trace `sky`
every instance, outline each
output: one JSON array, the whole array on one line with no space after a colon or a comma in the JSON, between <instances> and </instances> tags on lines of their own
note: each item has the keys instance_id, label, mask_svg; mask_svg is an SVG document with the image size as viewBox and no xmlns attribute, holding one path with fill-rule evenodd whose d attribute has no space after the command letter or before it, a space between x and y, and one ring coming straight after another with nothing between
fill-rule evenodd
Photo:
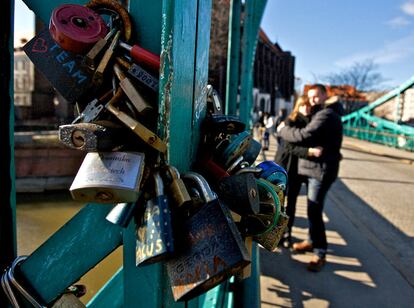
<instances>
[{"instance_id":1,"label":"sky","mask_svg":"<svg viewBox=\"0 0 414 308\"><path fill-rule=\"evenodd\" d=\"M397 86L414 75L414 0L284 0L268 0L263 15L261 26L272 42L277 42L283 49L291 52L295 57L295 75L301 79L302 84L314 82L322 76L334 72L338 72L357 62L372 60L378 65L378 71L387 80L382 86L390 88ZM16 0L15 19L15 45L21 36L31 38L33 34L34 16L20 0Z\"/></svg>"},{"instance_id":2,"label":"sky","mask_svg":"<svg viewBox=\"0 0 414 308\"><path fill-rule=\"evenodd\" d=\"M383 86L392 88L414 76L414 0L312 0L268 0L265 9L261 24L262 28L272 42L277 42L283 49L291 52L296 57L295 76L302 79L302 84L316 82L315 78L334 72L339 72L357 62L372 60L377 64L377 70L386 80Z\"/></svg>"}]
</instances>

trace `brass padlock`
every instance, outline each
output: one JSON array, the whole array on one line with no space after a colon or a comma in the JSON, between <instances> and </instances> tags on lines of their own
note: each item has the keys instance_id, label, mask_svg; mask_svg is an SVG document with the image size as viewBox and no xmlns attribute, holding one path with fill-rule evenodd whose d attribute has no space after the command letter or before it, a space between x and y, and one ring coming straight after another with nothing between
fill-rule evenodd
<instances>
[{"instance_id":1,"label":"brass padlock","mask_svg":"<svg viewBox=\"0 0 414 308\"><path fill-rule=\"evenodd\" d=\"M125 76L118 64L114 64L114 71L119 80L120 80L119 85L127 96L138 112L139 114L144 115L150 114L153 110L153 108L144 98L138 91L132 83L130 79Z\"/></svg>"},{"instance_id":2,"label":"brass padlock","mask_svg":"<svg viewBox=\"0 0 414 308\"><path fill-rule=\"evenodd\" d=\"M283 235L286 231L289 220L289 217L285 212L281 211L278 217L278 220L276 225L269 231L260 235L253 237L253 238L256 242L260 244L267 250L272 252L275 251L279 243L283 236Z\"/></svg>"},{"instance_id":3,"label":"brass padlock","mask_svg":"<svg viewBox=\"0 0 414 308\"><path fill-rule=\"evenodd\" d=\"M191 204L192 200L186 187L183 181L180 177L179 171L173 166L168 165L166 168L166 172L170 179L170 184L168 190L171 196L176 207L180 208L185 207L190 204Z\"/></svg>"},{"instance_id":4,"label":"brass padlock","mask_svg":"<svg viewBox=\"0 0 414 308\"><path fill-rule=\"evenodd\" d=\"M134 152L89 152L85 157L73 182L70 188L71 194L74 200L87 202L110 203L134 202L138 199L141 180L144 167L144 153Z\"/></svg>"},{"instance_id":5,"label":"brass padlock","mask_svg":"<svg viewBox=\"0 0 414 308\"><path fill-rule=\"evenodd\" d=\"M118 109L118 108L112 105L123 95L123 90L119 87L114 97L105 105L106 109L119 119L121 122L127 126L139 137L147 144L158 151L162 153L167 152L167 147L166 143L159 138L156 134L151 131L138 121L134 119L124 112Z\"/></svg>"},{"instance_id":6,"label":"brass padlock","mask_svg":"<svg viewBox=\"0 0 414 308\"><path fill-rule=\"evenodd\" d=\"M200 194L204 201L204 205L194 215L177 225L175 246L176 250L175 257L166 262L169 277L175 301L188 300L214 287L241 270L250 263L251 259L229 211L218 199L216 195L212 192L206 180L200 175L190 171L182 176L187 181L191 181Z\"/></svg>"}]
</instances>

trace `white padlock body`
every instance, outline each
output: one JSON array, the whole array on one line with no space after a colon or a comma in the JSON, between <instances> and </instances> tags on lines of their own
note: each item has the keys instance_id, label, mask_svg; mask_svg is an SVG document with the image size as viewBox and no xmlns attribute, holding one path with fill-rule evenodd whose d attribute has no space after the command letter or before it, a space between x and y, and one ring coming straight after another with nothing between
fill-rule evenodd
<instances>
[{"instance_id":1,"label":"white padlock body","mask_svg":"<svg viewBox=\"0 0 414 308\"><path fill-rule=\"evenodd\" d=\"M144 168L144 153L134 152L89 152L85 157L73 182L70 188L71 194L74 200L87 202L108 203L134 202L138 199L139 193L139 188Z\"/></svg>"}]
</instances>

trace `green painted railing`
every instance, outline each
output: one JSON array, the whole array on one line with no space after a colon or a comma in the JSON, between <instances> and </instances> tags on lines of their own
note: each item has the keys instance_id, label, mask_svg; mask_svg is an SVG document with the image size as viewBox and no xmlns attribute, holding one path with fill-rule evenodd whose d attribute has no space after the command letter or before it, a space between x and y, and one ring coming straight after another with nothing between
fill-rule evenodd
<instances>
[{"instance_id":1,"label":"green painted railing","mask_svg":"<svg viewBox=\"0 0 414 308\"><path fill-rule=\"evenodd\" d=\"M398 87L386 94L367 106L353 112L343 117L342 120L344 127L344 134L353 137L364 140L410 151L414 151L414 127L391 121L371 115L374 109L386 103L391 99L396 97L400 97L403 92L413 87L414 83L414 76ZM398 111L400 103L398 101L396 113Z\"/></svg>"}]
</instances>

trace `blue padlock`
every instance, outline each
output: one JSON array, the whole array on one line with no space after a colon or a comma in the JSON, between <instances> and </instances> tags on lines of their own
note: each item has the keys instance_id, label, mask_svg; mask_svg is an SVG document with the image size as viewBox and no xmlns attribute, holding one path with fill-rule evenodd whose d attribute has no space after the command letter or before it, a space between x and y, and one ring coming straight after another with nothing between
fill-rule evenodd
<instances>
[{"instance_id":1,"label":"blue padlock","mask_svg":"<svg viewBox=\"0 0 414 308\"><path fill-rule=\"evenodd\" d=\"M287 189L288 181L288 176L286 171L284 168L272 161L265 161L257 165L257 167L262 169L263 170L259 175L260 178L264 178L265 179L274 185L280 187L283 191L285 194Z\"/></svg>"}]
</instances>

